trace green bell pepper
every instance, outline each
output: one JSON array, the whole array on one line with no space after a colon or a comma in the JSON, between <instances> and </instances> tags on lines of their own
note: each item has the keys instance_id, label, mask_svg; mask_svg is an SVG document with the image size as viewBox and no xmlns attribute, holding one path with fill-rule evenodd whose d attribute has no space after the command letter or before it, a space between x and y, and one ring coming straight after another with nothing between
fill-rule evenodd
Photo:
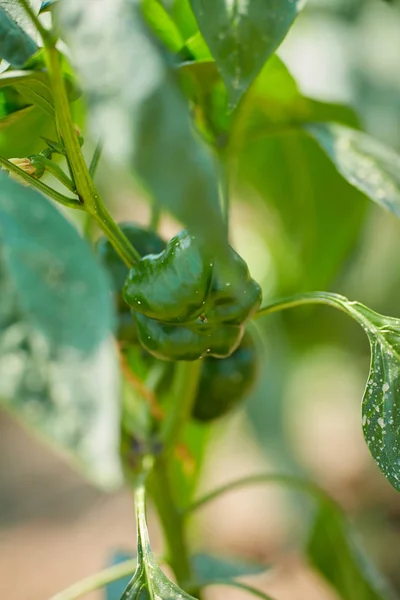
<instances>
[{"instance_id":1,"label":"green bell pepper","mask_svg":"<svg viewBox=\"0 0 400 600\"><path fill-rule=\"evenodd\" d=\"M123 297L126 303L139 313L151 318L170 323L179 322L186 322L194 319L202 313L209 291L211 283L213 264L205 249L194 236L183 230L169 241L164 251L156 255L152 254L143 258L130 270L123 289Z\"/></svg>"},{"instance_id":2,"label":"green bell pepper","mask_svg":"<svg viewBox=\"0 0 400 600\"><path fill-rule=\"evenodd\" d=\"M205 358L202 365L199 386L192 412L192 416L195 420L206 422L216 419L226 414L240 403L249 392L256 378L257 372L257 350L251 335L246 331L239 346L229 357L222 360L215 358Z\"/></svg>"}]
</instances>

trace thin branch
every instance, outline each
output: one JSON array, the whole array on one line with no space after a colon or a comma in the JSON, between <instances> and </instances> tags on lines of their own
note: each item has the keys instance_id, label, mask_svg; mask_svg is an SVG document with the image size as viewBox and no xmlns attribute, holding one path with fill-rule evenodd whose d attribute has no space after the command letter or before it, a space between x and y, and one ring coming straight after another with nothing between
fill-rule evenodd
<instances>
[{"instance_id":1,"label":"thin branch","mask_svg":"<svg viewBox=\"0 0 400 600\"><path fill-rule=\"evenodd\" d=\"M72 198L65 196L39 180L31 176L5 158L0 156L0 166L17 176L31 186L37 189L45 195L51 198L61 204L70 208L81 210L84 208L77 198Z\"/></svg>"}]
</instances>

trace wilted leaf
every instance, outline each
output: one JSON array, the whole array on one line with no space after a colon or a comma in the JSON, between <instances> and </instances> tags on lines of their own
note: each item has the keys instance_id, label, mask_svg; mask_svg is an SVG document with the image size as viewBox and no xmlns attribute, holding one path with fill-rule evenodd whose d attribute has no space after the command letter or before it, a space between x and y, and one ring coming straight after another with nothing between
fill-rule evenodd
<instances>
[{"instance_id":1,"label":"wilted leaf","mask_svg":"<svg viewBox=\"0 0 400 600\"><path fill-rule=\"evenodd\" d=\"M340 173L353 185L382 207L390 211L400 218L400 156L395 152L380 142L361 132L336 124L327 123L323 124L309 124L307 129L329 156Z\"/></svg>"},{"instance_id":2,"label":"wilted leaf","mask_svg":"<svg viewBox=\"0 0 400 600\"><path fill-rule=\"evenodd\" d=\"M191 4L201 32L209 46L227 87L231 103L235 106L260 71L267 59L278 47L304 3L303 0L252 0L248 2L232 2L228 0L191 0Z\"/></svg>"},{"instance_id":3,"label":"wilted leaf","mask_svg":"<svg viewBox=\"0 0 400 600\"><path fill-rule=\"evenodd\" d=\"M116 485L121 479L118 450L119 418L114 351L110 338L113 325L112 309L108 281L89 248L73 227L45 198L35 191L17 184L4 173L0 173L1 300L0 305L0 397L8 408L53 444L70 454L73 460L81 463L87 475L104 486Z\"/></svg>"}]
</instances>

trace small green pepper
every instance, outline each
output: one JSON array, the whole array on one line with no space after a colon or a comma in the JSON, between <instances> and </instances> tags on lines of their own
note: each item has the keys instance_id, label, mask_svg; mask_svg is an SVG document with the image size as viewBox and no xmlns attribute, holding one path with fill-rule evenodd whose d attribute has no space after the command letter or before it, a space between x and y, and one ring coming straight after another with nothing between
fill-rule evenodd
<instances>
[{"instance_id":1,"label":"small green pepper","mask_svg":"<svg viewBox=\"0 0 400 600\"><path fill-rule=\"evenodd\" d=\"M251 277L247 264L233 248L231 248L231 268L235 273L235 284L223 277L218 263L214 263L213 277L207 302L204 308L204 313L208 322L225 323L241 325L252 317L257 311L260 305L262 296L259 284Z\"/></svg>"},{"instance_id":2,"label":"small green pepper","mask_svg":"<svg viewBox=\"0 0 400 600\"><path fill-rule=\"evenodd\" d=\"M158 359L178 361L178 360L191 361L207 356L212 356L222 358L230 355L239 346L243 333L243 327L236 325L223 325L217 326L208 324L199 319L189 323L181 324L166 323L132 311L137 325L139 340L146 350Z\"/></svg>"},{"instance_id":3,"label":"small green pepper","mask_svg":"<svg viewBox=\"0 0 400 600\"><path fill-rule=\"evenodd\" d=\"M119 227L141 256L145 256L149 254L157 254L163 251L166 244L155 232L132 223L120 223ZM125 264L117 253L109 240L104 236L98 240L96 247L100 258L107 268L112 278L115 291L120 294L129 271Z\"/></svg>"},{"instance_id":4,"label":"small green pepper","mask_svg":"<svg viewBox=\"0 0 400 600\"><path fill-rule=\"evenodd\" d=\"M122 288L129 271L109 241L106 237L101 237L97 243L97 248L100 258L110 274L114 293L118 311L118 320L117 337L120 341L132 344L137 341L137 334L135 322L132 318L130 308L124 301L122 297ZM160 253L165 247L165 242L155 232L132 223L121 223L119 226L127 238L134 246L141 256Z\"/></svg>"},{"instance_id":5,"label":"small green pepper","mask_svg":"<svg viewBox=\"0 0 400 600\"><path fill-rule=\"evenodd\" d=\"M214 358L205 358L202 365L199 387L192 412L193 419L204 422L211 421L224 415L236 406L248 393L254 382L257 372L257 354L256 347L250 334L246 332L238 348L227 358L221 360Z\"/></svg>"},{"instance_id":6,"label":"small green pepper","mask_svg":"<svg viewBox=\"0 0 400 600\"><path fill-rule=\"evenodd\" d=\"M123 298L135 311L153 319L171 323L178 322L186 322L195 318L202 313L211 284L212 270L213 265L206 251L194 236L183 230L169 241L164 251L157 255L152 254L143 258L130 270L123 289Z\"/></svg>"}]
</instances>

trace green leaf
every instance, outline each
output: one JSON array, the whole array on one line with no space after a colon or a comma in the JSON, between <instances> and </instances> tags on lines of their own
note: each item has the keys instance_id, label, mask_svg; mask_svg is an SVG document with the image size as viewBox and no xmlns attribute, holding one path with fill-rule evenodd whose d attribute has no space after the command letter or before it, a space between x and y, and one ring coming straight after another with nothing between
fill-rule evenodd
<instances>
[{"instance_id":1,"label":"green leaf","mask_svg":"<svg viewBox=\"0 0 400 600\"><path fill-rule=\"evenodd\" d=\"M242 197L258 199L263 202L267 210L265 221L268 246L275 264L278 279L277 283L281 293L291 293L295 290L306 290L329 285L353 247L363 224L366 206L363 196L343 179L337 172L315 142L299 131L294 130L287 133L265 136L248 143L239 154L237 175ZM332 235L334 228L340 229L340 235Z\"/></svg>"},{"instance_id":2,"label":"green leaf","mask_svg":"<svg viewBox=\"0 0 400 600\"><path fill-rule=\"evenodd\" d=\"M215 163L209 152L193 131L187 104L181 93L176 77L176 72L144 26L138 0L105 0L102 11L97 11L97 0L60 3L61 20L77 66L81 73L83 88L88 93L92 126L97 135L105 140L104 150L120 167L125 166L134 171L158 201L181 221L204 237L216 252L226 252L226 240L219 205ZM107 85L103 84L105 71L107 75ZM93 11L99 18L93 19Z\"/></svg>"},{"instance_id":3,"label":"green leaf","mask_svg":"<svg viewBox=\"0 0 400 600\"><path fill-rule=\"evenodd\" d=\"M114 353L111 338L113 316L108 281L87 244L80 237L72 225L39 193L16 183L3 172L0 176L0 274L1 282L0 321L0 396L6 407L23 420L47 440L69 454L94 481L107 487L121 482L118 447L119 429L118 405L115 401L117 391Z\"/></svg>"},{"instance_id":4,"label":"green leaf","mask_svg":"<svg viewBox=\"0 0 400 600\"><path fill-rule=\"evenodd\" d=\"M20 1L21 0L0 0L0 7L3 7L10 17L15 22L33 39L37 42L39 37L35 26L27 14ZM28 0L28 2L36 14L38 14L41 6L41 0Z\"/></svg>"},{"instance_id":5,"label":"green leaf","mask_svg":"<svg viewBox=\"0 0 400 600\"><path fill-rule=\"evenodd\" d=\"M105 589L105 600L119 600L122 594L132 578L129 575L120 579L114 581L108 584ZM113 566L135 558L134 554L122 551L117 551L112 554L107 566Z\"/></svg>"},{"instance_id":6,"label":"green leaf","mask_svg":"<svg viewBox=\"0 0 400 600\"><path fill-rule=\"evenodd\" d=\"M318 508L307 546L307 554L311 563L330 583L343 600L393 600L395 597L362 550L355 536L351 526L346 520L344 515L335 504L322 501Z\"/></svg>"},{"instance_id":7,"label":"green leaf","mask_svg":"<svg viewBox=\"0 0 400 600\"><path fill-rule=\"evenodd\" d=\"M159 566L153 554L150 543L146 521L145 496L144 488L140 486L136 490L135 497L138 534L137 548L138 564L137 569L127 588L120 599L122 600L196 600L168 579Z\"/></svg>"},{"instance_id":8,"label":"green leaf","mask_svg":"<svg viewBox=\"0 0 400 600\"><path fill-rule=\"evenodd\" d=\"M364 133L332 123L312 124L307 126L307 131L313 136L328 155L344 178L378 204L393 213L400 218L400 156L392 150Z\"/></svg>"},{"instance_id":9,"label":"green leaf","mask_svg":"<svg viewBox=\"0 0 400 600\"><path fill-rule=\"evenodd\" d=\"M7 158L18 157L25 157L38 152L45 147L41 135L53 138L57 137L54 121L50 116L37 106L29 106L20 110L14 112L0 119L0 155Z\"/></svg>"},{"instance_id":10,"label":"green leaf","mask_svg":"<svg viewBox=\"0 0 400 600\"><path fill-rule=\"evenodd\" d=\"M4 2L0 6L0 58L5 60L15 67L21 67L37 52L38 47L31 37L10 17L7 11L3 8Z\"/></svg>"},{"instance_id":11,"label":"green leaf","mask_svg":"<svg viewBox=\"0 0 400 600\"><path fill-rule=\"evenodd\" d=\"M396 489L400 491L400 319L383 316L358 303L351 303L351 314L357 319L364 329L369 339L371 350L371 362L370 371L363 399L362 414L362 420L364 436L370 451L380 469Z\"/></svg>"},{"instance_id":12,"label":"green leaf","mask_svg":"<svg viewBox=\"0 0 400 600\"><path fill-rule=\"evenodd\" d=\"M39 14L45 13L50 11L53 5L55 5L58 0L43 0L40 7Z\"/></svg>"},{"instance_id":13,"label":"green leaf","mask_svg":"<svg viewBox=\"0 0 400 600\"><path fill-rule=\"evenodd\" d=\"M282 41L295 18L303 5L303 0L253 0L249 2L222 0L191 0L191 4L201 32L209 46L227 87L231 104L235 106L261 70L264 64L277 48Z\"/></svg>"},{"instance_id":14,"label":"green leaf","mask_svg":"<svg viewBox=\"0 0 400 600\"><path fill-rule=\"evenodd\" d=\"M48 84L48 78L46 73L33 71L6 71L0 75L0 89L11 86L15 87L26 99L29 103L37 105L54 118L55 114L54 110L52 94Z\"/></svg>"},{"instance_id":15,"label":"green leaf","mask_svg":"<svg viewBox=\"0 0 400 600\"><path fill-rule=\"evenodd\" d=\"M380 315L358 302L350 301L341 295L325 292L311 292L275 302L259 310L258 317L272 312L306 304L326 304L342 310L359 323L365 332L369 340L371 349L371 360L369 376L363 398L362 407L362 421L364 436L370 451L381 471L395 488L400 491L400 319Z\"/></svg>"},{"instance_id":16,"label":"green leaf","mask_svg":"<svg viewBox=\"0 0 400 600\"><path fill-rule=\"evenodd\" d=\"M145 20L161 41L165 44L167 48L173 52L179 52L184 45L184 41L178 28L171 17L163 6L158 0L142 0L142 10Z\"/></svg>"},{"instance_id":17,"label":"green leaf","mask_svg":"<svg viewBox=\"0 0 400 600\"><path fill-rule=\"evenodd\" d=\"M202 587L216 582L227 581L240 577L260 574L266 571L268 567L259 564L247 562L242 559L234 559L230 558L213 556L208 554L197 554L192 557L192 565L195 576L196 584Z\"/></svg>"}]
</instances>

